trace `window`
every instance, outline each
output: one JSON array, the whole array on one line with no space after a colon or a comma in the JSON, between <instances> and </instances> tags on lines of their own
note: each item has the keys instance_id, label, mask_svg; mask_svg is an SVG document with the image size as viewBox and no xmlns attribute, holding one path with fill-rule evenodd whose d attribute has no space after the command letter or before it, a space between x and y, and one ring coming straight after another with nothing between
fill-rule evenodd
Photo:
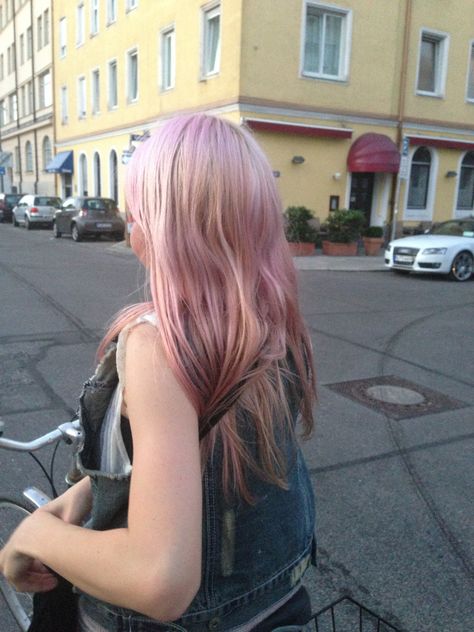
<instances>
[{"instance_id":1,"label":"window","mask_svg":"<svg viewBox=\"0 0 474 632\"><path fill-rule=\"evenodd\" d=\"M117 154L115 150L111 150L109 157L109 195L113 200L118 201L118 161Z\"/></svg>"},{"instance_id":2,"label":"window","mask_svg":"<svg viewBox=\"0 0 474 632\"><path fill-rule=\"evenodd\" d=\"M28 26L26 33L26 49L27 53L26 55L27 59L31 59L32 55L32 49L33 45L32 38L32 28Z\"/></svg>"},{"instance_id":3,"label":"window","mask_svg":"<svg viewBox=\"0 0 474 632\"><path fill-rule=\"evenodd\" d=\"M14 122L17 121L18 115L18 107L17 96L16 92L9 95L9 110L10 122Z\"/></svg>"},{"instance_id":4,"label":"window","mask_svg":"<svg viewBox=\"0 0 474 632\"><path fill-rule=\"evenodd\" d=\"M12 61L11 48L10 45L7 49L7 74L10 74L12 71Z\"/></svg>"},{"instance_id":5,"label":"window","mask_svg":"<svg viewBox=\"0 0 474 632\"><path fill-rule=\"evenodd\" d=\"M135 9L138 5L138 0L126 0L126 7L127 11L129 11Z\"/></svg>"},{"instance_id":6,"label":"window","mask_svg":"<svg viewBox=\"0 0 474 632\"><path fill-rule=\"evenodd\" d=\"M0 29L2 29L4 24L3 23L3 6L0 6Z\"/></svg>"},{"instance_id":7,"label":"window","mask_svg":"<svg viewBox=\"0 0 474 632\"><path fill-rule=\"evenodd\" d=\"M474 43L471 43L470 48L469 66L468 73L467 99L474 102Z\"/></svg>"},{"instance_id":8,"label":"window","mask_svg":"<svg viewBox=\"0 0 474 632\"><path fill-rule=\"evenodd\" d=\"M108 105L109 109L117 107L118 103L117 75L117 64L116 59L108 63Z\"/></svg>"},{"instance_id":9,"label":"window","mask_svg":"<svg viewBox=\"0 0 474 632\"><path fill-rule=\"evenodd\" d=\"M470 151L464 157L461 166L456 208L459 210L466 210L470 211L474 209L474 152Z\"/></svg>"},{"instance_id":10,"label":"window","mask_svg":"<svg viewBox=\"0 0 474 632\"><path fill-rule=\"evenodd\" d=\"M59 20L59 43L60 57L65 57L67 50L67 25L66 18L64 17Z\"/></svg>"},{"instance_id":11,"label":"window","mask_svg":"<svg viewBox=\"0 0 474 632\"><path fill-rule=\"evenodd\" d=\"M43 18L41 14L37 19L37 50L40 50L42 46L43 36Z\"/></svg>"},{"instance_id":12,"label":"window","mask_svg":"<svg viewBox=\"0 0 474 632\"><path fill-rule=\"evenodd\" d=\"M33 171L33 156L32 145L30 141L27 141L25 145L25 169L28 173Z\"/></svg>"},{"instance_id":13,"label":"window","mask_svg":"<svg viewBox=\"0 0 474 632\"><path fill-rule=\"evenodd\" d=\"M0 56L0 81L4 79L4 56L2 53Z\"/></svg>"},{"instance_id":14,"label":"window","mask_svg":"<svg viewBox=\"0 0 474 632\"><path fill-rule=\"evenodd\" d=\"M437 33L422 32L419 55L419 60L417 86L418 93L430 96L443 96L447 61L447 45L448 41L447 36Z\"/></svg>"},{"instance_id":15,"label":"window","mask_svg":"<svg viewBox=\"0 0 474 632\"><path fill-rule=\"evenodd\" d=\"M20 37L20 65L22 65L25 61L25 38L24 34L21 34Z\"/></svg>"},{"instance_id":16,"label":"window","mask_svg":"<svg viewBox=\"0 0 474 632\"><path fill-rule=\"evenodd\" d=\"M42 156L43 170L46 170L46 166L51 162L52 158L52 149L51 142L48 136L44 136L42 144Z\"/></svg>"},{"instance_id":17,"label":"window","mask_svg":"<svg viewBox=\"0 0 474 632\"><path fill-rule=\"evenodd\" d=\"M138 54L137 50L132 50L127 53L127 99L129 103L137 101L138 97Z\"/></svg>"},{"instance_id":18,"label":"window","mask_svg":"<svg viewBox=\"0 0 474 632\"><path fill-rule=\"evenodd\" d=\"M25 116L29 113L27 109L26 89L26 85L21 86L21 115Z\"/></svg>"},{"instance_id":19,"label":"window","mask_svg":"<svg viewBox=\"0 0 474 632\"><path fill-rule=\"evenodd\" d=\"M220 55L220 5L204 11L203 16L203 39L202 75L206 76L219 73Z\"/></svg>"},{"instance_id":20,"label":"window","mask_svg":"<svg viewBox=\"0 0 474 632\"><path fill-rule=\"evenodd\" d=\"M91 0L91 34L97 34L99 27L99 0Z\"/></svg>"},{"instance_id":21,"label":"window","mask_svg":"<svg viewBox=\"0 0 474 632\"><path fill-rule=\"evenodd\" d=\"M44 45L45 45L49 44L50 38L50 32L49 13L49 9L44 10L43 19L43 29Z\"/></svg>"},{"instance_id":22,"label":"window","mask_svg":"<svg viewBox=\"0 0 474 632\"><path fill-rule=\"evenodd\" d=\"M100 198L101 194L101 171L100 158L99 154L95 151L93 158L94 185L94 195Z\"/></svg>"},{"instance_id":23,"label":"window","mask_svg":"<svg viewBox=\"0 0 474 632\"><path fill-rule=\"evenodd\" d=\"M117 18L117 0L107 0L107 24L110 24L116 22Z\"/></svg>"},{"instance_id":24,"label":"window","mask_svg":"<svg viewBox=\"0 0 474 632\"><path fill-rule=\"evenodd\" d=\"M20 172L21 158L20 150L19 146L15 146L14 149L14 156L15 172L18 173Z\"/></svg>"},{"instance_id":25,"label":"window","mask_svg":"<svg viewBox=\"0 0 474 632\"><path fill-rule=\"evenodd\" d=\"M173 88L175 83L175 32L174 28L170 28L162 32L161 37L161 90L167 90Z\"/></svg>"},{"instance_id":26,"label":"window","mask_svg":"<svg viewBox=\"0 0 474 632\"><path fill-rule=\"evenodd\" d=\"M85 77L80 77L78 80L78 98L77 102L78 106L78 118L85 118L86 114L86 88Z\"/></svg>"},{"instance_id":27,"label":"window","mask_svg":"<svg viewBox=\"0 0 474 632\"><path fill-rule=\"evenodd\" d=\"M97 69L92 71L92 84L91 88L92 96L92 113L97 114L100 110L100 77L99 70Z\"/></svg>"},{"instance_id":28,"label":"window","mask_svg":"<svg viewBox=\"0 0 474 632\"><path fill-rule=\"evenodd\" d=\"M431 163L431 155L428 149L424 147L420 147L415 152L412 159L410 175L408 199L407 207L414 209L426 209L427 205L429 183Z\"/></svg>"},{"instance_id":29,"label":"window","mask_svg":"<svg viewBox=\"0 0 474 632\"><path fill-rule=\"evenodd\" d=\"M79 158L79 164L78 162L79 170L79 195L88 195L87 169L87 159L85 155L81 154Z\"/></svg>"},{"instance_id":30,"label":"window","mask_svg":"<svg viewBox=\"0 0 474 632\"><path fill-rule=\"evenodd\" d=\"M51 75L51 73L48 69L48 71L40 75L38 79L39 85L38 84L39 90L39 107L42 108L52 105Z\"/></svg>"},{"instance_id":31,"label":"window","mask_svg":"<svg viewBox=\"0 0 474 632\"><path fill-rule=\"evenodd\" d=\"M81 46L84 42L84 32L85 28L84 13L84 5L82 4L77 7L76 12L76 46Z\"/></svg>"},{"instance_id":32,"label":"window","mask_svg":"<svg viewBox=\"0 0 474 632\"><path fill-rule=\"evenodd\" d=\"M6 124L7 120L7 117L6 104L5 100L0 100L0 127L2 127Z\"/></svg>"},{"instance_id":33,"label":"window","mask_svg":"<svg viewBox=\"0 0 474 632\"><path fill-rule=\"evenodd\" d=\"M32 81L30 81L26 84L27 90L27 103L28 111L30 114L33 110L33 85Z\"/></svg>"},{"instance_id":34,"label":"window","mask_svg":"<svg viewBox=\"0 0 474 632\"><path fill-rule=\"evenodd\" d=\"M308 2L306 6L304 36L303 63L303 74L307 76L337 80L347 80L347 54L349 46L349 21L350 15L348 11L340 9L333 9Z\"/></svg>"},{"instance_id":35,"label":"window","mask_svg":"<svg viewBox=\"0 0 474 632\"><path fill-rule=\"evenodd\" d=\"M63 124L67 123L69 114L68 111L68 90L67 86L62 86L60 91L61 123Z\"/></svg>"}]
</instances>

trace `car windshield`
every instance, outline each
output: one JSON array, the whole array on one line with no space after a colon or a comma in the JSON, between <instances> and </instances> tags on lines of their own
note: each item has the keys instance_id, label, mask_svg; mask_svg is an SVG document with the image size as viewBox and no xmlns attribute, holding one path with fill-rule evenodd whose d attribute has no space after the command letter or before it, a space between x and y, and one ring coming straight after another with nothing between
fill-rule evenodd
<instances>
[{"instance_id":1,"label":"car windshield","mask_svg":"<svg viewBox=\"0 0 474 632\"><path fill-rule=\"evenodd\" d=\"M436 235L446 235L455 236L474 237L474 220L465 220L463 221L451 221L445 222L436 227L432 228L431 234Z\"/></svg>"},{"instance_id":2,"label":"car windshield","mask_svg":"<svg viewBox=\"0 0 474 632\"><path fill-rule=\"evenodd\" d=\"M17 203L17 202L22 196L23 195L11 194L10 195L6 195L6 201L10 203Z\"/></svg>"},{"instance_id":3,"label":"car windshield","mask_svg":"<svg viewBox=\"0 0 474 632\"><path fill-rule=\"evenodd\" d=\"M56 208L60 208L61 204L61 202L60 198L55 197L37 196L39 197L35 197L35 199L34 203L39 206L51 206Z\"/></svg>"},{"instance_id":4,"label":"car windshield","mask_svg":"<svg viewBox=\"0 0 474 632\"><path fill-rule=\"evenodd\" d=\"M84 200L83 207L92 210L113 210L117 207L115 203L112 199L100 198L92 198L90 199Z\"/></svg>"}]
</instances>

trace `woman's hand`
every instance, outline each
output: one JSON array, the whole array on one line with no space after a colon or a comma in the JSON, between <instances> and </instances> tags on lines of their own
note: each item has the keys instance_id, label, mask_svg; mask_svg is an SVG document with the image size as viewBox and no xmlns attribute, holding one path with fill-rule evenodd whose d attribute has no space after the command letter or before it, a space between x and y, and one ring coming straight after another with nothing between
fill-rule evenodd
<instances>
[{"instance_id":1,"label":"woman's hand","mask_svg":"<svg viewBox=\"0 0 474 632\"><path fill-rule=\"evenodd\" d=\"M38 511L50 513L68 524L82 525L89 514L91 510L92 503L91 482L89 476L74 485L60 496L41 507Z\"/></svg>"},{"instance_id":2,"label":"woman's hand","mask_svg":"<svg viewBox=\"0 0 474 632\"><path fill-rule=\"evenodd\" d=\"M45 592L53 589L57 584L57 580L54 574L42 563L20 552L19 548L19 544L27 534L35 531L35 514L32 514L22 522L12 535L5 546L0 552L0 571L14 588L18 591L23 592Z\"/></svg>"}]
</instances>

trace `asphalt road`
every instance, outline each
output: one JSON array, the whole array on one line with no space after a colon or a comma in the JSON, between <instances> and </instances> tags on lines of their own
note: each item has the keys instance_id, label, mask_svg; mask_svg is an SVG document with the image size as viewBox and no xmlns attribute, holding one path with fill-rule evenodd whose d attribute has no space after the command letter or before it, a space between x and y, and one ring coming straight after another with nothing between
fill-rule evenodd
<instances>
[{"instance_id":1,"label":"asphalt road","mask_svg":"<svg viewBox=\"0 0 474 632\"><path fill-rule=\"evenodd\" d=\"M304 446L317 498L318 528L318 568L307 575L314 611L348 594L402 630L410 632L467 632L473 629L474 529L472 495L473 470L474 336L472 325L474 282L455 284L438 277L398 277L388 272L345 272L312 270L299 272L301 304L311 331L316 355L319 401L316 411L316 433ZM93 370L95 349L107 322L120 307L143 296L144 277L139 265L124 247L107 241L73 243L68 237L55 241L49 231L16 229L9 225L0 225L0 411L10 437L26 438L41 433L72 415L82 383ZM13 492L32 482L43 485L40 474L30 457L2 451L0 455L1 492ZM5 606L0 602L0 631L15 632ZM57 461L57 485L68 460L67 449L61 447Z\"/></svg>"}]
</instances>

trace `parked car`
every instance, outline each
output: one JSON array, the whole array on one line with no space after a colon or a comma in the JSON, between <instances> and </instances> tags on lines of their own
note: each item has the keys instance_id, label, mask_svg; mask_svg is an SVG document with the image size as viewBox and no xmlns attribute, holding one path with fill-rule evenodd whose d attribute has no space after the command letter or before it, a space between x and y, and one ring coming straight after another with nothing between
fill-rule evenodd
<instances>
[{"instance_id":1,"label":"parked car","mask_svg":"<svg viewBox=\"0 0 474 632\"><path fill-rule=\"evenodd\" d=\"M76 242L88 236L110 235L117 240L122 240L124 236L125 224L114 200L108 198L87 196L68 197L58 211L54 214L53 231L55 237L59 238L64 234L70 234Z\"/></svg>"},{"instance_id":2,"label":"parked car","mask_svg":"<svg viewBox=\"0 0 474 632\"><path fill-rule=\"evenodd\" d=\"M0 222L12 222L12 212L13 208L17 205L19 201L24 195L24 193L0 193Z\"/></svg>"},{"instance_id":3,"label":"parked car","mask_svg":"<svg viewBox=\"0 0 474 632\"><path fill-rule=\"evenodd\" d=\"M43 225L52 226L55 212L61 205L61 199L54 196L47 196L26 194L22 197L12 211L12 221L15 226L24 225L28 231L35 225Z\"/></svg>"},{"instance_id":4,"label":"parked car","mask_svg":"<svg viewBox=\"0 0 474 632\"><path fill-rule=\"evenodd\" d=\"M466 281L471 278L473 272L474 252L474 217L455 220L450 220L437 225L422 235L416 235L394 240L389 243L385 252L385 265L397 272L436 273L445 274L455 281Z\"/></svg>"}]
</instances>

